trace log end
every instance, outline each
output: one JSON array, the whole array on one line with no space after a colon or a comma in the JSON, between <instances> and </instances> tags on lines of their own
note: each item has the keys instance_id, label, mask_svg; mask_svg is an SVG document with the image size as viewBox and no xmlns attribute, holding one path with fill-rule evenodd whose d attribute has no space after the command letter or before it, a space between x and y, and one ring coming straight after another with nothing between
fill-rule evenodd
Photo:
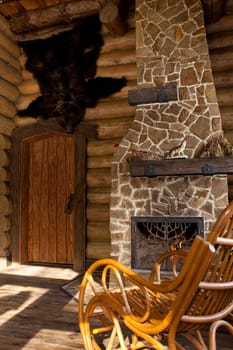
<instances>
[{"instance_id":1,"label":"log end","mask_svg":"<svg viewBox=\"0 0 233 350\"><path fill-rule=\"evenodd\" d=\"M127 22L122 17L119 10L118 6L116 4L109 2L111 3L108 3L101 9L100 14L100 21L105 25L109 32L113 37L121 36L125 34L128 28Z\"/></svg>"}]
</instances>

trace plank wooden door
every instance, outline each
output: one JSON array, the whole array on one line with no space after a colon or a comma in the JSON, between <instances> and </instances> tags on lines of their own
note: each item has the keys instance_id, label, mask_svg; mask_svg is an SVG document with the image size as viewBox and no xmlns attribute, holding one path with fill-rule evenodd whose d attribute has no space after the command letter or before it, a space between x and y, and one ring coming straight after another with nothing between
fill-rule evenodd
<instances>
[{"instance_id":1,"label":"plank wooden door","mask_svg":"<svg viewBox=\"0 0 233 350\"><path fill-rule=\"evenodd\" d=\"M26 215L24 213L24 220L27 224L24 223L24 229L27 228L27 234L23 236L27 238L27 258L28 262L36 263L61 264L73 264L74 214L72 209L75 184L74 185L75 162L75 142L72 135L51 133L31 138L26 141L26 159L28 166L27 202ZM26 176L23 176L25 182Z\"/></svg>"}]
</instances>

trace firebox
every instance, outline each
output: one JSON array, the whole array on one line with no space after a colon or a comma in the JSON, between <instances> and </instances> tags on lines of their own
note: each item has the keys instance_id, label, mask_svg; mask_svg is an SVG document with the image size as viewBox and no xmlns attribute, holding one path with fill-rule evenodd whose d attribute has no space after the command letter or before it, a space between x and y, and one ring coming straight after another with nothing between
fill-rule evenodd
<instances>
[{"instance_id":1,"label":"firebox","mask_svg":"<svg viewBox=\"0 0 233 350\"><path fill-rule=\"evenodd\" d=\"M193 240L197 234L203 236L204 234L204 226L203 217L131 217L131 224L132 229L131 240L131 260L132 268L144 270L150 270L155 262L161 255L170 250L177 250L179 249L188 250ZM165 263L161 266L161 271L171 271L172 261L171 259L166 259Z\"/></svg>"}]
</instances>

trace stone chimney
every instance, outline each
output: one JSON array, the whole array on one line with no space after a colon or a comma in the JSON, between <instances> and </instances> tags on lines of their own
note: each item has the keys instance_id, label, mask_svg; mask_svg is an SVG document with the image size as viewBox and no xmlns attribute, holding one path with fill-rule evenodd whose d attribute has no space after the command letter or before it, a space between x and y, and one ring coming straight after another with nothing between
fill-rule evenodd
<instances>
[{"instance_id":1,"label":"stone chimney","mask_svg":"<svg viewBox=\"0 0 233 350\"><path fill-rule=\"evenodd\" d=\"M223 135L221 121L212 74L206 37L201 0L136 0L136 59L138 75L138 88L146 88L153 87L162 88L175 85L177 93L177 99L172 101L141 104L137 106L135 118L129 131L120 144L114 155L112 167L112 186L110 216L110 222L112 253L112 257L129 266L131 265L131 216L200 216L204 218L204 232L208 233L218 214L228 203L227 175L199 176L159 176L155 178L130 176L130 159L136 155L149 159L163 159L174 155L178 149L180 154L188 159L200 157L207 144L213 143Z\"/></svg>"}]
</instances>

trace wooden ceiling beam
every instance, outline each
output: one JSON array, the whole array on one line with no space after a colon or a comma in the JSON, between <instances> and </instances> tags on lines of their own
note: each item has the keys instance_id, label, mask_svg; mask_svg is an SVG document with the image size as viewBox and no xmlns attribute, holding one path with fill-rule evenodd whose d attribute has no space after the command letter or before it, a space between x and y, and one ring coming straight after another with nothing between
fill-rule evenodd
<instances>
[{"instance_id":1,"label":"wooden ceiling beam","mask_svg":"<svg viewBox=\"0 0 233 350\"><path fill-rule=\"evenodd\" d=\"M45 28L68 24L72 22L77 19L93 15L99 13L100 9L100 4L98 0L81 0L79 1L71 1L63 3L58 4L47 8L34 10L15 15L9 18L8 21L12 31L17 34L44 29Z\"/></svg>"}]
</instances>

